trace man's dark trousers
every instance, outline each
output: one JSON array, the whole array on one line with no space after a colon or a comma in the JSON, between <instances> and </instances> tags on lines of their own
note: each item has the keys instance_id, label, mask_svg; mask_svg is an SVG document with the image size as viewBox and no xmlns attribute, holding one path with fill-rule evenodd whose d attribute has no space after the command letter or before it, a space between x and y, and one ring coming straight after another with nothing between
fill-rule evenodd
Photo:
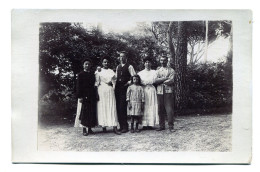
<instances>
[{"instance_id":1,"label":"man's dark trousers","mask_svg":"<svg viewBox=\"0 0 260 172\"><path fill-rule=\"evenodd\" d=\"M127 86L122 85L118 83L117 82L115 90L116 104L117 111L119 124L120 124L120 129L124 129L128 130L127 115L127 103L126 98Z\"/></svg>"},{"instance_id":2,"label":"man's dark trousers","mask_svg":"<svg viewBox=\"0 0 260 172\"><path fill-rule=\"evenodd\" d=\"M159 124L160 128L165 128L165 113L164 113L166 110L168 121L169 129L173 129L174 125L174 97L173 93L166 93L162 94L157 94L158 102L159 120Z\"/></svg>"}]
</instances>

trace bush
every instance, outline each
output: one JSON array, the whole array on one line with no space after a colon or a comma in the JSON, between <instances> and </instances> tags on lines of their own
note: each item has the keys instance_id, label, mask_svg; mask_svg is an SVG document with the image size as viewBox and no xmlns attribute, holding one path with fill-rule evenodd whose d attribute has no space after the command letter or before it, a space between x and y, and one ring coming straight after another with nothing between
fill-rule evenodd
<instances>
[{"instance_id":1,"label":"bush","mask_svg":"<svg viewBox=\"0 0 260 172\"><path fill-rule=\"evenodd\" d=\"M187 71L187 75L188 93L189 91L188 100L188 109L202 109L205 111L207 110L205 109L223 108L229 109L229 112L232 108L232 91L233 87L232 78L232 58L230 53L228 57L226 62L199 64L192 66L188 66Z\"/></svg>"},{"instance_id":2,"label":"bush","mask_svg":"<svg viewBox=\"0 0 260 172\"><path fill-rule=\"evenodd\" d=\"M57 124L70 121L73 121L76 114L77 102L77 100L75 96L71 92L67 91L60 93L56 91L52 90L47 94L45 95L40 99L39 104L39 119L41 123L47 124Z\"/></svg>"}]
</instances>

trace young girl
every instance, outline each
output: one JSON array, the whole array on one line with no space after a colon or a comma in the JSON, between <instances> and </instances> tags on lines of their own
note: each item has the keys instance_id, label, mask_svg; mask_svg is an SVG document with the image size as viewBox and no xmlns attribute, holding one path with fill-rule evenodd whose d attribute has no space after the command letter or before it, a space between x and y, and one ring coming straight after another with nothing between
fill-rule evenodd
<instances>
[{"instance_id":1,"label":"young girl","mask_svg":"<svg viewBox=\"0 0 260 172\"><path fill-rule=\"evenodd\" d=\"M127 97L126 101L128 102L128 109L127 107L128 115L132 116L131 117L131 128L130 132L133 133L134 131L138 132L140 132L140 130L138 128L139 123L141 116L142 118L144 107L144 91L140 83L141 82L140 79L139 75L135 75L131 77L131 81L132 85L129 86L127 90ZM136 126L135 131L134 128L134 120L136 120Z\"/></svg>"}]
</instances>

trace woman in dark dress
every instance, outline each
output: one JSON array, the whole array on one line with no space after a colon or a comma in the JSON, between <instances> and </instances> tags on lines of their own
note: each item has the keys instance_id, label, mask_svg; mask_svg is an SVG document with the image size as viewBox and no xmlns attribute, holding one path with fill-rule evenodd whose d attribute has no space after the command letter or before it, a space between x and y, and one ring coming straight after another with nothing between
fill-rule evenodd
<instances>
[{"instance_id":1,"label":"woman in dark dress","mask_svg":"<svg viewBox=\"0 0 260 172\"><path fill-rule=\"evenodd\" d=\"M95 76L93 72L91 70L91 63L90 59L85 59L83 62L83 68L84 70L78 74L77 83L76 88L77 86L77 95L79 103L81 103L81 110L79 111L80 116L78 118L82 128L83 126L83 135L86 136L93 133L94 132L90 129L98 124L97 123L96 111L97 101L97 91L95 87ZM88 131L85 129L88 128Z\"/></svg>"}]
</instances>

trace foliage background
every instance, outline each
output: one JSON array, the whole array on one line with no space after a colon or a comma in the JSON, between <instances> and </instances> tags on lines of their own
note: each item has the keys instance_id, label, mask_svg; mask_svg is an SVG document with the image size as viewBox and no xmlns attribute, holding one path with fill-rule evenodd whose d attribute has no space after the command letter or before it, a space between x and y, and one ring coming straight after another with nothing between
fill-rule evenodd
<instances>
[{"instance_id":1,"label":"foliage background","mask_svg":"<svg viewBox=\"0 0 260 172\"><path fill-rule=\"evenodd\" d=\"M152 24L142 23L137 23L138 27L136 31L123 32L123 33L110 32L106 33L102 32L102 26L98 25L96 26L86 27L81 23L41 23L40 28L40 48L39 63L40 67L39 94L39 115L41 121L45 121L54 122L58 119L73 119L76 112L77 101L75 95L75 88L76 74L82 70L81 61L87 57L92 59L94 63L93 71L97 65L101 65L99 60L103 57L109 57L111 61L110 67L114 70L119 62L118 59L118 51L126 51L129 57L129 61L137 71L143 70L143 64L142 59L147 56L151 57L153 61L152 69L156 69L159 64L157 59L162 55L167 55L169 58L169 46L167 43L167 26L170 22L152 22ZM194 22L187 22L187 28L186 35L188 39L188 47L187 57L189 60L186 67L187 103L186 109L179 114L176 108L178 115L232 112L232 46L224 61L211 63L198 61L194 60L196 57L203 56L198 52L202 50L195 46L199 44L205 46L205 21L198 21ZM225 21L209 21L208 41L210 45L219 35L232 38L230 25ZM174 22L172 35L173 37L173 44L177 45L177 39L176 34L178 27ZM193 44L195 49L191 52Z\"/></svg>"}]
</instances>

